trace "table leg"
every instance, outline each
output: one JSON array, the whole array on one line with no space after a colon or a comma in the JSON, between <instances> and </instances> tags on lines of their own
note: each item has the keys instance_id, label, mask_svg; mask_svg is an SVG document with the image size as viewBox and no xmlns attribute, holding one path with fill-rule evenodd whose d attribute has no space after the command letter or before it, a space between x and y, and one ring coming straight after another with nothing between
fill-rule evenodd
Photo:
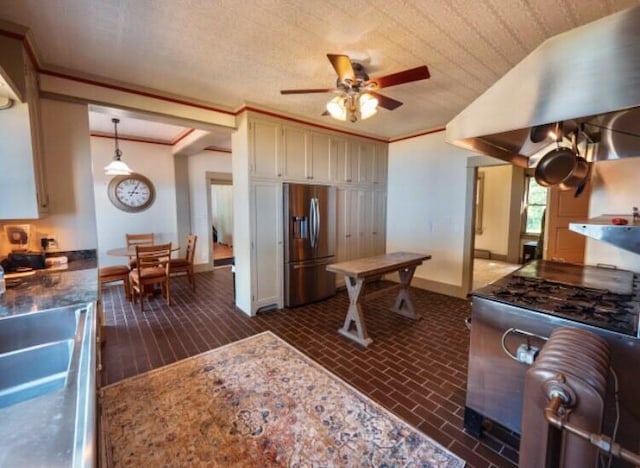
<instances>
[{"instance_id":1,"label":"table leg","mask_svg":"<svg viewBox=\"0 0 640 468\"><path fill-rule=\"evenodd\" d=\"M359 300L363 289L364 282L364 278L352 278L345 275L345 281L349 295L350 303L343 327L337 331L342 335L353 340L366 348L373 340L368 337L364 320L364 316L362 306ZM352 322L355 326L355 331L351 330Z\"/></svg>"},{"instance_id":2,"label":"table leg","mask_svg":"<svg viewBox=\"0 0 640 468\"><path fill-rule=\"evenodd\" d=\"M394 312L403 316L414 319L418 319L420 318L415 312L415 310L409 294L408 288L415 272L416 266L409 267L399 270L400 282L400 288L393 307L390 309Z\"/></svg>"}]
</instances>

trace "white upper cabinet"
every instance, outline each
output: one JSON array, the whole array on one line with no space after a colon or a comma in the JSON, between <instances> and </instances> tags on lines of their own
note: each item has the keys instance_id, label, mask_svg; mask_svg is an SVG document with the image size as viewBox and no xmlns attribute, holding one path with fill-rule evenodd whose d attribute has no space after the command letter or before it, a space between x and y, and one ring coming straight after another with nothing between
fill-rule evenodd
<instances>
[{"instance_id":1,"label":"white upper cabinet","mask_svg":"<svg viewBox=\"0 0 640 468\"><path fill-rule=\"evenodd\" d=\"M280 124L268 121L256 120L251 120L249 124L250 132L250 153L251 175L255 177L274 178L279 178L283 176L282 169L282 164L280 156L281 136L281 128Z\"/></svg>"},{"instance_id":2,"label":"white upper cabinet","mask_svg":"<svg viewBox=\"0 0 640 468\"><path fill-rule=\"evenodd\" d=\"M386 185L387 171L387 144L379 143L353 138L342 137L311 130L307 128L274 121L251 118L249 122L250 154L250 175L255 178L268 179L277 179L285 181L327 184L333 183L341 185Z\"/></svg>"},{"instance_id":3,"label":"white upper cabinet","mask_svg":"<svg viewBox=\"0 0 640 468\"><path fill-rule=\"evenodd\" d=\"M361 142L358 146L358 184L369 184L373 182L373 176L375 153L375 146L373 143L365 142Z\"/></svg>"},{"instance_id":4,"label":"white upper cabinet","mask_svg":"<svg viewBox=\"0 0 640 468\"><path fill-rule=\"evenodd\" d=\"M376 144L375 147L374 163L373 172L373 183L376 185L387 185L388 157L388 149L386 144Z\"/></svg>"},{"instance_id":5,"label":"white upper cabinet","mask_svg":"<svg viewBox=\"0 0 640 468\"><path fill-rule=\"evenodd\" d=\"M282 131L283 135L283 148L285 172L283 176L287 179L300 180L306 180L308 172L307 167L307 134L303 129L295 127L289 127L285 126Z\"/></svg>"},{"instance_id":6,"label":"white upper cabinet","mask_svg":"<svg viewBox=\"0 0 640 468\"><path fill-rule=\"evenodd\" d=\"M2 170L0 174L0 197L3 201L0 205L0 219L37 219L48 212L49 200L46 183L40 123L41 119L37 75L23 48L21 41L2 38L1 47L4 53L0 57L0 75L15 88L15 102L13 106L0 111L0 131ZM16 71L23 71L20 76Z\"/></svg>"},{"instance_id":7,"label":"white upper cabinet","mask_svg":"<svg viewBox=\"0 0 640 468\"><path fill-rule=\"evenodd\" d=\"M311 133L308 137L307 168L307 173L306 178L315 182L331 182L332 164L331 140L328 134Z\"/></svg>"}]
</instances>

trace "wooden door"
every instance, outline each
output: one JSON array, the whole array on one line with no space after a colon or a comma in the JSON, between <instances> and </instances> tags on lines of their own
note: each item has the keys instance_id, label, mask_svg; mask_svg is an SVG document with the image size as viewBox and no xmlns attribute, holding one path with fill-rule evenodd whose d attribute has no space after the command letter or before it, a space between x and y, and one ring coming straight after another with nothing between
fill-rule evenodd
<instances>
[{"instance_id":1,"label":"wooden door","mask_svg":"<svg viewBox=\"0 0 640 468\"><path fill-rule=\"evenodd\" d=\"M569 230L569 223L587 219L591 189L591 185L589 183L579 198L574 196L575 190L562 191L555 187L550 187L546 215L546 245L544 249L544 259L549 260L572 263L584 263L586 237Z\"/></svg>"}]
</instances>

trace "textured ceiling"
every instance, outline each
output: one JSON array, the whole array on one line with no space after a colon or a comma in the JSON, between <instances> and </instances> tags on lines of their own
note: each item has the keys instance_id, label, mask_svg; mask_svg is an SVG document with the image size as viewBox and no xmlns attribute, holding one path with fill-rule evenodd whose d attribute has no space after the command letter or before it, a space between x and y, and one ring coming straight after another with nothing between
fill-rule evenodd
<instances>
[{"instance_id":1,"label":"textured ceiling","mask_svg":"<svg viewBox=\"0 0 640 468\"><path fill-rule=\"evenodd\" d=\"M398 137L445 125L449 120L548 37L628 7L640 4L640 0L358 0L343 1L273 0L0 0L0 18L31 28L39 58L45 68L123 82L233 109L249 103L321 123L389 138ZM320 115L331 94L279 95L279 89L334 87L336 76L325 54L341 53L363 62L372 78L425 64L431 71L431 79L384 89L381 93L405 103L393 112L383 110L367 121L343 124Z\"/></svg>"}]
</instances>

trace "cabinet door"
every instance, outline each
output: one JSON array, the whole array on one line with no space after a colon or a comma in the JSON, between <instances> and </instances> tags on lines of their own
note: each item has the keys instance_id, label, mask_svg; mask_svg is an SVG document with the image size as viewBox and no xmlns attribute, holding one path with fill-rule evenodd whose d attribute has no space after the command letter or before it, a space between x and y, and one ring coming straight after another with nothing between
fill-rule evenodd
<instances>
[{"instance_id":1,"label":"cabinet door","mask_svg":"<svg viewBox=\"0 0 640 468\"><path fill-rule=\"evenodd\" d=\"M373 224L372 228L373 242L373 253L376 255L385 253L386 249L386 202L387 194L383 191L375 191L373 194Z\"/></svg>"},{"instance_id":2,"label":"cabinet door","mask_svg":"<svg viewBox=\"0 0 640 468\"><path fill-rule=\"evenodd\" d=\"M347 182L347 163L346 159L347 155L347 144L344 140L332 138L330 144L331 158L333 162L333 181L337 183L342 184Z\"/></svg>"},{"instance_id":3,"label":"cabinet door","mask_svg":"<svg viewBox=\"0 0 640 468\"><path fill-rule=\"evenodd\" d=\"M283 127L283 150L285 171L284 174L285 178L296 180L305 180L309 174L307 167L306 142L306 132L301 129L293 127Z\"/></svg>"},{"instance_id":4,"label":"cabinet door","mask_svg":"<svg viewBox=\"0 0 640 468\"><path fill-rule=\"evenodd\" d=\"M249 122L250 128L250 141L251 175L255 177L277 178L282 177L282 172L279 154L279 148L281 129L280 125L272 122L257 120L253 120Z\"/></svg>"},{"instance_id":5,"label":"cabinet door","mask_svg":"<svg viewBox=\"0 0 640 468\"><path fill-rule=\"evenodd\" d=\"M374 171L374 178L373 183L377 185L382 185L386 186L387 181L387 177L388 157L387 145L383 144L379 144L375 146Z\"/></svg>"},{"instance_id":6,"label":"cabinet door","mask_svg":"<svg viewBox=\"0 0 640 468\"><path fill-rule=\"evenodd\" d=\"M282 184L275 182L254 182L252 189L253 219L252 240L251 244L253 257L252 282L252 314L261 308L273 306L282 307L282 297L283 278L282 274L283 264L282 206Z\"/></svg>"},{"instance_id":7,"label":"cabinet door","mask_svg":"<svg viewBox=\"0 0 640 468\"><path fill-rule=\"evenodd\" d=\"M373 192L366 190L360 190L357 192L358 202L358 217L358 244L357 246L358 258L368 257L373 255L373 235L372 202Z\"/></svg>"},{"instance_id":8,"label":"cabinet door","mask_svg":"<svg viewBox=\"0 0 640 468\"><path fill-rule=\"evenodd\" d=\"M358 160L358 184L370 184L373 180L373 173L375 153L375 147L373 143L359 143Z\"/></svg>"},{"instance_id":9,"label":"cabinet door","mask_svg":"<svg viewBox=\"0 0 640 468\"><path fill-rule=\"evenodd\" d=\"M309 141L308 162L308 166L310 170L307 175L307 179L313 180L315 182L329 182L331 179L332 161L330 147L331 149L331 141L328 135L313 133L308 136Z\"/></svg>"}]
</instances>

